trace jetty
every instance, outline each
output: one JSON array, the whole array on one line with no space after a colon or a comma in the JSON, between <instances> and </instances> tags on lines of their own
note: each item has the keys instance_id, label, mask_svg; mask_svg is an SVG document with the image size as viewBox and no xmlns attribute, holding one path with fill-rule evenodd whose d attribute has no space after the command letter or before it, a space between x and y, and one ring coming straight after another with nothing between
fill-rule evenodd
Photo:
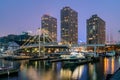
<instances>
[{"instance_id":1,"label":"jetty","mask_svg":"<svg viewBox=\"0 0 120 80\"><path fill-rule=\"evenodd\" d=\"M37 57L33 58L35 57L29 59L30 61L34 61L47 60L53 60L58 58L54 57L50 57L47 56L43 57Z\"/></svg>"},{"instance_id":2,"label":"jetty","mask_svg":"<svg viewBox=\"0 0 120 80\"><path fill-rule=\"evenodd\" d=\"M32 58L29 56L8 56L3 58L6 60L27 60Z\"/></svg>"},{"instance_id":3,"label":"jetty","mask_svg":"<svg viewBox=\"0 0 120 80\"><path fill-rule=\"evenodd\" d=\"M15 75L17 75L15 74L19 72L19 69L15 68L0 68L0 77L8 76Z\"/></svg>"},{"instance_id":4,"label":"jetty","mask_svg":"<svg viewBox=\"0 0 120 80\"><path fill-rule=\"evenodd\" d=\"M50 60L50 62L63 62L67 61L75 63L77 62L78 63L83 63L94 62L99 61L99 57L95 57L97 58L90 58L86 59L88 58L83 59L79 58L75 58L63 59L61 58Z\"/></svg>"}]
</instances>

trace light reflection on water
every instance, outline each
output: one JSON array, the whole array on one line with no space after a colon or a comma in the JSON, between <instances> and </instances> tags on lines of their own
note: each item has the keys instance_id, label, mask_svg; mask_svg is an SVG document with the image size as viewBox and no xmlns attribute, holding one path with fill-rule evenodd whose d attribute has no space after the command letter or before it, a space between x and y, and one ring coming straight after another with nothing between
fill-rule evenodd
<instances>
[{"instance_id":1,"label":"light reflection on water","mask_svg":"<svg viewBox=\"0 0 120 80\"><path fill-rule=\"evenodd\" d=\"M111 57L113 58L104 58L104 75L108 74L106 73L113 74L115 71L115 57Z\"/></svg>"},{"instance_id":2,"label":"light reflection on water","mask_svg":"<svg viewBox=\"0 0 120 80\"><path fill-rule=\"evenodd\" d=\"M73 79L77 79L81 78L83 72L84 66L82 65L83 66L79 66L73 71L72 78Z\"/></svg>"},{"instance_id":3,"label":"light reflection on water","mask_svg":"<svg viewBox=\"0 0 120 80\"><path fill-rule=\"evenodd\" d=\"M48 61L20 61L21 65L20 67L20 71L18 76L15 76L9 77L9 80L72 80L70 79L77 80L75 79L80 80L105 80L106 75L108 74L112 74L119 68L120 64L120 57L113 57L109 58L100 58L100 62L85 64L86 65L81 65L75 66L74 63L72 67L66 66L68 67L64 67L62 63L60 62L55 63L51 63ZM9 63L9 61L6 61L0 60L0 66L5 65L7 63ZM0 80L8 80L7 77L5 78L1 78ZM17 62L13 62L14 64ZM2 63L4 62L5 64Z\"/></svg>"}]
</instances>

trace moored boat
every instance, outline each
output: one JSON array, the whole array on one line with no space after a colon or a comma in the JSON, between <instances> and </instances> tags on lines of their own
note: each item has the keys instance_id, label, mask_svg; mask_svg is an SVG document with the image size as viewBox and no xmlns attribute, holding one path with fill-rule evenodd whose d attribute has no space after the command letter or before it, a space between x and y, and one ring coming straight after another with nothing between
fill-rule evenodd
<instances>
[{"instance_id":1,"label":"moored boat","mask_svg":"<svg viewBox=\"0 0 120 80\"><path fill-rule=\"evenodd\" d=\"M76 52L72 52L69 54L64 54L60 56L62 59L70 59L74 58L85 59L85 57L83 53Z\"/></svg>"},{"instance_id":2,"label":"moored boat","mask_svg":"<svg viewBox=\"0 0 120 80\"><path fill-rule=\"evenodd\" d=\"M106 52L106 57L110 57L115 56L115 51L108 51L110 52Z\"/></svg>"}]
</instances>

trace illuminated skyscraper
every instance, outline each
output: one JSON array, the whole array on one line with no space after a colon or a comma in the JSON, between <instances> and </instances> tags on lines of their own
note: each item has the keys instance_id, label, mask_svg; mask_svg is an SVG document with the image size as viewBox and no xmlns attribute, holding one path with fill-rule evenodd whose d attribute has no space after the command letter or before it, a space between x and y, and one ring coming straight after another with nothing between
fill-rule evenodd
<instances>
[{"instance_id":1,"label":"illuminated skyscraper","mask_svg":"<svg viewBox=\"0 0 120 80\"><path fill-rule=\"evenodd\" d=\"M64 42L75 44L77 44L78 40L78 13L69 7L63 7L65 8L61 9L61 41Z\"/></svg>"},{"instance_id":2,"label":"illuminated skyscraper","mask_svg":"<svg viewBox=\"0 0 120 80\"><path fill-rule=\"evenodd\" d=\"M92 17L91 18L87 20L87 44L105 44L105 41L106 37L105 34L106 36L105 32L106 34L105 29L105 21L104 21L99 17L96 15L92 15Z\"/></svg>"},{"instance_id":3,"label":"illuminated skyscraper","mask_svg":"<svg viewBox=\"0 0 120 80\"><path fill-rule=\"evenodd\" d=\"M41 25L42 29L44 29L48 31L49 33L49 38L50 36L53 41L57 41L57 19L51 16L47 15L43 15L41 19Z\"/></svg>"}]
</instances>

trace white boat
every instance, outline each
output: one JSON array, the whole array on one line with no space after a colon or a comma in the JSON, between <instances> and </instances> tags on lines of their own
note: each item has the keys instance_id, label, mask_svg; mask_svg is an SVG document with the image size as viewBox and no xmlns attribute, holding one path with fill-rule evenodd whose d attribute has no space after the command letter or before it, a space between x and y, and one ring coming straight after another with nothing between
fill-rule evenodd
<instances>
[{"instance_id":1,"label":"white boat","mask_svg":"<svg viewBox=\"0 0 120 80\"><path fill-rule=\"evenodd\" d=\"M64 54L60 56L61 58L65 59L78 58L84 59L85 57L83 53L77 52L72 52L69 54Z\"/></svg>"},{"instance_id":2,"label":"white boat","mask_svg":"<svg viewBox=\"0 0 120 80\"><path fill-rule=\"evenodd\" d=\"M106 52L106 57L110 57L115 56L115 51L108 51L110 52Z\"/></svg>"}]
</instances>

